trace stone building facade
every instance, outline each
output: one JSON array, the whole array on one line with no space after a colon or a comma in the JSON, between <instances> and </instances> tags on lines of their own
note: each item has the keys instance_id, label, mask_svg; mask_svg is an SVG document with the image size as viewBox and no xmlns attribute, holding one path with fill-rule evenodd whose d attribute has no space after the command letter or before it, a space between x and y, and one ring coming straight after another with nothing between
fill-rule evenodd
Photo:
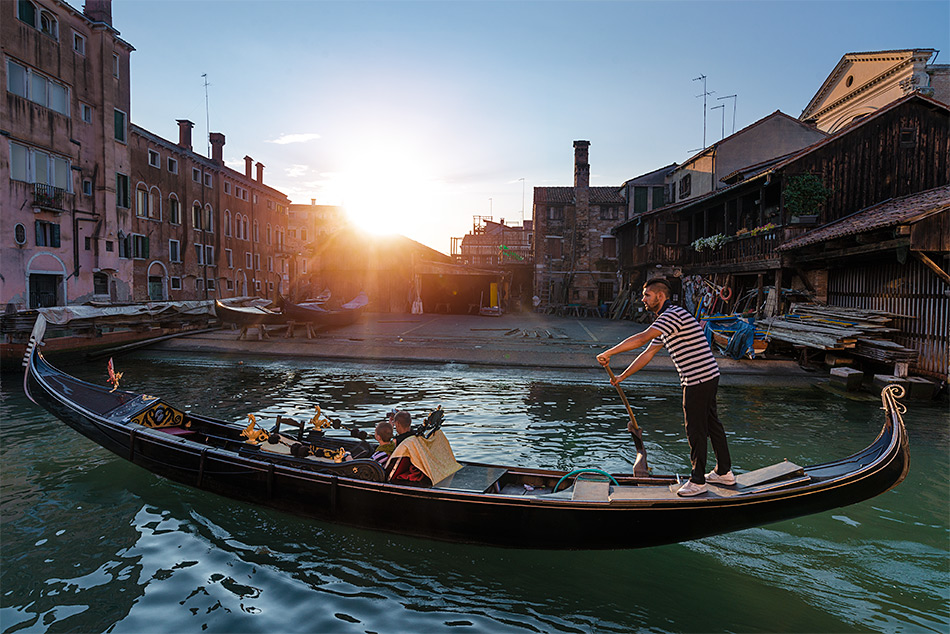
<instances>
[{"instance_id":1,"label":"stone building facade","mask_svg":"<svg viewBox=\"0 0 950 634\"><path fill-rule=\"evenodd\" d=\"M621 221L626 205L619 186L590 187L589 141L579 140L574 142L574 187L538 187L534 189L533 207L534 233L535 291L544 306L576 305L594 307L611 302L618 290L618 267L616 239L610 230Z\"/></svg>"}]
</instances>

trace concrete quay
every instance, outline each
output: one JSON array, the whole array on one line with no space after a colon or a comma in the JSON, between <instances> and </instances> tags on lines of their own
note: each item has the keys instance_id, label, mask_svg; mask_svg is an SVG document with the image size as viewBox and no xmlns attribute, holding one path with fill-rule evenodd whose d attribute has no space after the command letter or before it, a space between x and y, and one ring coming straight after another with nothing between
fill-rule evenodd
<instances>
[{"instance_id":1,"label":"concrete quay","mask_svg":"<svg viewBox=\"0 0 950 634\"><path fill-rule=\"evenodd\" d=\"M286 337L287 327L268 327L269 338L258 340L256 329L249 330L250 338L238 340L239 331L228 329L192 334L163 341L151 346L151 350L208 354L237 355L248 357L292 357L368 361L442 363L565 370L606 375L595 359L595 355L634 333L644 330L647 325L609 319L561 317L531 313L508 314L497 317L470 315L369 313L352 325L319 332L309 340L303 327L296 328L293 337ZM717 356L722 374L721 385L807 385L825 377L804 370L793 360L764 358L736 360ZM640 380L678 383L677 372L664 349L636 376ZM636 352L613 358L612 367L618 373L635 358Z\"/></svg>"}]
</instances>

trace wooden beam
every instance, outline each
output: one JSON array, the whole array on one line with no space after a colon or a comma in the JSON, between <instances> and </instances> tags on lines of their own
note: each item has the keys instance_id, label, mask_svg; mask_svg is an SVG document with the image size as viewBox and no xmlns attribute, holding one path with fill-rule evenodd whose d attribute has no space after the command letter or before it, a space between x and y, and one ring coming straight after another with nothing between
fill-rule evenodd
<instances>
[{"instance_id":1,"label":"wooden beam","mask_svg":"<svg viewBox=\"0 0 950 634\"><path fill-rule=\"evenodd\" d=\"M909 246L909 240L906 236L892 240L848 248L844 248L804 255L794 255L792 260L796 263L814 261L838 259L856 255L890 250Z\"/></svg>"},{"instance_id":2,"label":"wooden beam","mask_svg":"<svg viewBox=\"0 0 950 634\"><path fill-rule=\"evenodd\" d=\"M950 275L942 269L925 254L921 252L912 251L911 254L932 270L945 282L950 284Z\"/></svg>"}]
</instances>

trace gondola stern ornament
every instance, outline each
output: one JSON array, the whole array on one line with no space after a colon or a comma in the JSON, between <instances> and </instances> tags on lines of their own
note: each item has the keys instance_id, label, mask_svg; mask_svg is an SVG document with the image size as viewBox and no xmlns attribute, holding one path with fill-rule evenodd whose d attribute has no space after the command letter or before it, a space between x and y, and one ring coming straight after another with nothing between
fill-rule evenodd
<instances>
[{"instance_id":1,"label":"gondola stern ornament","mask_svg":"<svg viewBox=\"0 0 950 634\"><path fill-rule=\"evenodd\" d=\"M246 428L241 432L241 436L247 438L246 443L256 445L268 440L269 436L268 431L261 429L256 429L256 417L252 414L248 414L247 417L250 421Z\"/></svg>"}]
</instances>

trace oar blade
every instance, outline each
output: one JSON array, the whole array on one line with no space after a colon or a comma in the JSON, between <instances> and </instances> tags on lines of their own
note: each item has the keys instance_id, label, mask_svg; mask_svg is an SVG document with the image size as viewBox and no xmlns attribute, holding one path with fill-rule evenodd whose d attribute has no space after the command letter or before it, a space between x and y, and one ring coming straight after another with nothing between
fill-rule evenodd
<instances>
[{"instance_id":1,"label":"oar blade","mask_svg":"<svg viewBox=\"0 0 950 634\"><path fill-rule=\"evenodd\" d=\"M630 431L634 444L637 450L637 455L633 467L633 473L635 477L649 477L649 468L647 462L647 457L645 448L642 439L642 431L639 427L635 427L632 421L628 423L628 431Z\"/></svg>"}]
</instances>

